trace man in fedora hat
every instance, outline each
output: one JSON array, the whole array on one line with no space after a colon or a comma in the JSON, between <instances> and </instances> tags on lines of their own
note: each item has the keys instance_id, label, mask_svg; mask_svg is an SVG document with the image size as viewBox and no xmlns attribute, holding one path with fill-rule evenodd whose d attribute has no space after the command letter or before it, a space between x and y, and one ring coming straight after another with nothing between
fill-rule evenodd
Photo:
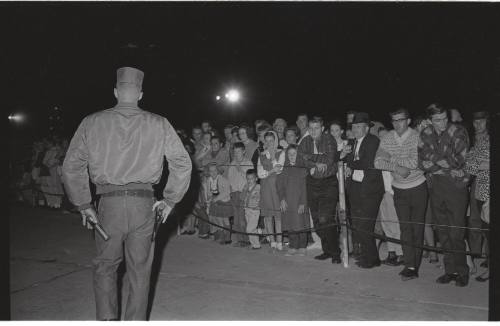
<instances>
[{"instance_id":1,"label":"man in fedora hat","mask_svg":"<svg viewBox=\"0 0 500 326\"><path fill-rule=\"evenodd\" d=\"M348 193L351 206L351 217L357 240L360 244L361 253L357 265L362 268L372 268L381 265L375 240L370 233L374 232L375 225L381 201L385 190L381 171L374 168L374 162L380 141L378 137L370 133L369 130L372 125L368 114L364 112L356 112L352 124L352 131L355 138L351 153L346 156L347 168L346 174L348 178Z\"/></svg>"},{"instance_id":2,"label":"man in fedora hat","mask_svg":"<svg viewBox=\"0 0 500 326\"><path fill-rule=\"evenodd\" d=\"M99 222L110 237L107 241L96 235L97 257L93 260L94 270L94 288L96 303L96 315L98 320L119 320L117 292L117 269L123 259L124 251L126 259L126 276L124 284L128 286L124 320L146 320L151 268L154 250L152 239L155 220L153 211L156 206L162 209L162 223L166 220L174 205L181 200L189 186L191 173L191 160L175 130L166 118L143 110L138 107L138 102L142 97L142 84L144 73L136 68L124 67L117 70L117 82L114 91L117 102L115 107L89 115L81 123L72 139L63 164L63 179L69 198L78 208L82 216L83 225L92 228L91 224ZM155 203L153 196L153 185L159 182L162 172L164 156L168 160L169 177L163 193L164 199ZM89 176L101 197L97 214L91 203L91 196L89 186Z\"/></svg>"}]
</instances>

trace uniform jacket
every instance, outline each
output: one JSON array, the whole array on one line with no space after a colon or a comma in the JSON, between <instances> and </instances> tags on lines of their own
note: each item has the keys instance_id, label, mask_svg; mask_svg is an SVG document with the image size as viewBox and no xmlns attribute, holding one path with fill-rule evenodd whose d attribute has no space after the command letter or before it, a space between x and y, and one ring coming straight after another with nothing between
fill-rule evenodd
<instances>
[{"instance_id":1,"label":"uniform jacket","mask_svg":"<svg viewBox=\"0 0 500 326\"><path fill-rule=\"evenodd\" d=\"M167 184L163 192L165 201L171 206L180 201L189 187L192 166L190 158L175 130L166 118L143 110L132 104L119 103L113 108L92 114L83 119L72 139L63 164L63 179L70 200L80 209L89 208L91 201L91 195L89 187L89 175L96 188L98 194L121 189L152 189L152 185L159 182L162 172L164 155L168 161L169 175Z\"/></svg>"}]
</instances>

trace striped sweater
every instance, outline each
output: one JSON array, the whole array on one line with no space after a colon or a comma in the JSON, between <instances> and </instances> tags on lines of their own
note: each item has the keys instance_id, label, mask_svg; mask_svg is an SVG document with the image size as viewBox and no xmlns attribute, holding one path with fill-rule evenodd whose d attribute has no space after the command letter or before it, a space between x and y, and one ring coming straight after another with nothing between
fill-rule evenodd
<instances>
[{"instance_id":1,"label":"striped sweater","mask_svg":"<svg viewBox=\"0 0 500 326\"><path fill-rule=\"evenodd\" d=\"M392 172L393 179L392 184L395 188L403 189L407 189L415 187L426 181L423 171L418 168L418 151L419 133L410 127L401 137L393 130L385 135L381 140L375 159L374 164L375 168ZM410 169L409 177L405 178L394 172L398 165Z\"/></svg>"}]
</instances>

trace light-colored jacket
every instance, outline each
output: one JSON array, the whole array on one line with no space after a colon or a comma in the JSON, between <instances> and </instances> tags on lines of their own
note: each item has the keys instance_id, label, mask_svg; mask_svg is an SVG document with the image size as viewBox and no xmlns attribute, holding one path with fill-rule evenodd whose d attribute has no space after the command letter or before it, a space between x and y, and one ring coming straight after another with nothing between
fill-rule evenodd
<instances>
[{"instance_id":1,"label":"light-colored jacket","mask_svg":"<svg viewBox=\"0 0 500 326\"><path fill-rule=\"evenodd\" d=\"M84 118L73 137L69 146L63 165L63 179L69 199L81 210L90 206L91 196L89 185L89 177L96 186L97 193L100 194L116 190L133 189L152 189L152 185L158 183L162 173L164 156L167 160L169 171L168 181L163 193L165 201L171 206L180 201L186 192L190 183L192 164L189 156L176 132L167 119L159 115L145 111L132 104L125 104L121 103L113 108L95 113Z\"/></svg>"}]
</instances>

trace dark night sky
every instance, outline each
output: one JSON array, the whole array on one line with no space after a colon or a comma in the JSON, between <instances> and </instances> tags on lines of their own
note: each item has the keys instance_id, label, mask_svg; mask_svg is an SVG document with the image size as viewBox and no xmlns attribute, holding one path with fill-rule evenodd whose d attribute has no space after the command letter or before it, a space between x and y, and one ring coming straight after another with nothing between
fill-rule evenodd
<instances>
[{"instance_id":1,"label":"dark night sky","mask_svg":"<svg viewBox=\"0 0 500 326\"><path fill-rule=\"evenodd\" d=\"M430 103L436 101L461 110L466 118L473 109L492 104L500 95L497 75L500 70L499 34L500 6L495 3L472 4L464 3L241 3L98 3L1 3L0 9L8 36L3 53L9 91L7 105L10 112L25 111L32 120L25 128L30 135L44 128L48 110L56 105L63 109L68 133L72 134L80 120L89 113L111 107L114 103L113 90L116 68L125 65L133 65L145 71L143 108L165 115L175 126L187 127L209 117L221 125L231 119L252 121L259 118L272 119L280 116L292 123L299 112L321 115L327 119L344 116L345 110L352 109L370 112L374 118L385 121L387 112L402 104L418 114ZM245 98L240 107L231 109L215 101L215 95L232 85L239 86Z\"/></svg>"}]
</instances>

